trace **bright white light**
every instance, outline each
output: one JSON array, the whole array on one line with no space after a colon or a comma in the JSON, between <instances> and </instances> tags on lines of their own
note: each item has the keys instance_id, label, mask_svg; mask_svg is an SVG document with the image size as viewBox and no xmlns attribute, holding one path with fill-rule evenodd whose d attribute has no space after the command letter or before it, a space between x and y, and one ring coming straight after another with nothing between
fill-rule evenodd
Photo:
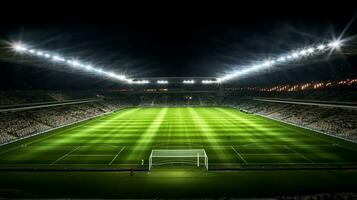
<instances>
[{"instance_id":1,"label":"bright white light","mask_svg":"<svg viewBox=\"0 0 357 200\"><path fill-rule=\"evenodd\" d=\"M93 70L93 67L90 65L84 65L83 67L87 70Z\"/></svg>"},{"instance_id":2,"label":"bright white light","mask_svg":"<svg viewBox=\"0 0 357 200\"><path fill-rule=\"evenodd\" d=\"M283 56L279 58L278 57L277 61L282 62L284 62L286 59L287 58Z\"/></svg>"},{"instance_id":3,"label":"bright white light","mask_svg":"<svg viewBox=\"0 0 357 200\"><path fill-rule=\"evenodd\" d=\"M183 80L183 83L186 84L194 84L196 82L193 80Z\"/></svg>"},{"instance_id":4,"label":"bright white light","mask_svg":"<svg viewBox=\"0 0 357 200\"><path fill-rule=\"evenodd\" d=\"M105 72L103 73L110 77L115 77L116 75L112 72Z\"/></svg>"},{"instance_id":5,"label":"bright white light","mask_svg":"<svg viewBox=\"0 0 357 200\"><path fill-rule=\"evenodd\" d=\"M73 60L71 63L73 66L80 67L81 65L77 60Z\"/></svg>"},{"instance_id":6,"label":"bright white light","mask_svg":"<svg viewBox=\"0 0 357 200\"><path fill-rule=\"evenodd\" d=\"M168 84L168 81L166 80L158 80L157 83L160 84Z\"/></svg>"},{"instance_id":7,"label":"bright white light","mask_svg":"<svg viewBox=\"0 0 357 200\"><path fill-rule=\"evenodd\" d=\"M14 45L12 46L14 50L19 52L23 51L27 51L27 48L23 45L19 43L14 43L16 44L12 44Z\"/></svg>"},{"instance_id":8,"label":"bright white light","mask_svg":"<svg viewBox=\"0 0 357 200\"><path fill-rule=\"evenodd\" d=\"M136 81L130 81L131 83L138 84L148 84L151 82L147 80L138 80Z\"/></svg>"},{"instance_id":9,"label":"bright white light","mask_svg":"<svg viewBox=\"0 0 357 200\"><path fill-rule=\"evenodd\" d=\"M300 60L300 58L304 57L305 58L311 57L315 55L320 55L323 53L327 52L328 49L331 49L340 48L342 44L341 40L334 40L333 42L327 43L307 47L297 50L293 50L289 55L281 56L276 58L272 58L267 61L262 62L262 64L258 65L245 66L242 70L231 73L217 79L217 80L224 81L249 74L249 73L256 72L267 67L271 67L274 65L281 64L289 62L292 62Z\"/></svg>"},{"instance_id":10,"label":"bright white light","mask_svg":"<svg viewBox=\"0 0 357 200\"><path fill-rule=\"evenodd\" d=\"M302 50L298 53L301 55L306 55L307 54L307 50Z\"/></svg>"},{"instance_id":11,"label":"bright white light","mask_svg":"<svg viewBox=\"0 0 357 200\"><path fill-rule=\"evenodd\" d=\"M116 75L117 80L118 79L125 80L127 79L126 76L122 75Z\"/></svg>"},{"instance_id":12,"label":"bright white light","mask_svg":"<svg viewBox=\"0 0 357 200\"><path fill-rule=\"evenodd\" d=\"M90 65L83 64L83 63L77 60L69 59L67 59L64 57L59 56L55 54L53 56L49 53L46 52L48 51L44 51L33 49L29 49L25 48L25 46L20 43L12 44L12 48L17 51L23 53L29 53L32 55L36 56L40 56L41 58L45 58L49 60L50 61L59 62L59 61L69 65L73 67L77 67L83 70L94 72L100 75L108 77L114 79L127 82L127 83L131 83L134 82L130 79L129 79L123 75L119 74L115 74L114 72L107 72L101 69L94 67ZM141 82L144 83L149 83L147 82L149 81L145 80Z\"/></svg>"},{"instance_id":13,"label":"bright white light","mask_svg":"<svg viewBox=\"0 0 357 200\"><path fill-rule=\"evenodd\" d=\"M309 48L308 47L307 52L311 54L312 53L314 52L314 48Z\"/></svg>"},{"instance_id":14,"label":"bright white light","mask_svg":"<svg viewBox=\"0 0 357 200\"><path fill-rule=\"evenodd\" d=\"M56 61L65 61L65 59L61 57L57 56L53 56L52 59Z\"/></svg>"},{"instance_id":15,"label":"bright white light","mask_svg":"<svg viewBox=\"0 0 357 200\"><path fill-rule=\"evenodd\" d=\"M266 61L261 65L264 66L270 66L271 65L270 61ZM256 68L256 66L253 66L253 68Z\"/></svg>"},{"instance_id":16,"label":"bright white light","mask_svg":"<svg viewBox=\"0 0 357 200\"><path fill-rule=\"evenodd\" d=\"M218 80L202 80L202 84L213 84L221 82Z\"/></svg>"},{"instance_id":17,"label":"bright white light","mask_svg":"<svg viewBox=\"0 0 357 200\"><path fill-rule=\"evenodd\" d=\"M105 72L101 69L94 69L94 71L100 74L104 74Z\"/></svg>"},{"instance_id":18,"label":"bright white light","mask_svg":"<svg viewBox=\"0 0 357 200\"><path fill-rule=\"evenodd\" d=\"M321 44L318 46L317 47L318 50L322 50L325 49L325 45Z\"/></svg>"},{"instance_id":19,"label":"bright white light","mask_svg":"<svg viewBox=\"0 0 357 200\"><path fill-rule=\"evenodd\" d=\"M335 48L339 48L341 45L341 41L337 40L335 40L331 42L327 45L330 47L334 49Z\"/></svg>"}]
</instances>

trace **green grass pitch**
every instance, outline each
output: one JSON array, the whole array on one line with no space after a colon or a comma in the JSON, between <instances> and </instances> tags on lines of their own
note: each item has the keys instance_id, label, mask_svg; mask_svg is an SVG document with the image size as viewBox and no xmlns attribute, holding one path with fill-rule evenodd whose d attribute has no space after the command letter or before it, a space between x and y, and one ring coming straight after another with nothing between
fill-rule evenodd
<instances>
[{"instance_id":1,"label":"green grass pitch","mask_svg":"<svg viewBox=\"0 0 357 200\"><path fill-rule=\"evenodd\" d=\"M312 194L320 192L352 192L357 188L357 169L337 169L341 166L357 166L357 145L328 136L254 115L242 113L235 109L223 107L181 107L153 108L138 107L124 109L111 114L99 117L0 147L0 198L113 198L196 198L247 197L272 197L282 195L292 195L304 193ZM170 165L154 166L151 172L147 172L147 160L152 149L198 149L205 149L209 159L210 170L206 171L203 167L197 169L194 165ZM82 169L108 169L142 169L131 176L128 171L86 171ZM337 168L319 168L307 171L306 166L321 166L337 166ZM53 171L53 168L65 169L80 167L75 171ZM212 169L231 169L234 168L248 168L244 170L227 170L221 171ZM141 163L143 158L145 162L142 167ZM274 170L266 170L273 166Z\"/></svg>"},{"instance_id":2,"label":"green grass pitch","mask_svg":"<svg viewBox=\"0 0 357 200\"><path fill-rule=\"evenodd\" d=\"M356 145L347 144L343 141L300 128L267 119L251 114L240 113L237 109L221 107L180 107L142 108L129 108L75 125L59 129L43 135L2 147L0 153L0 166L23 167L31 166L44 167L105 167L147 169L148 159L152 149L205 149L209 159L209 165L211 169L253 166L326 165L348 165L357 163Z\"/></svg>"}]
</instances>

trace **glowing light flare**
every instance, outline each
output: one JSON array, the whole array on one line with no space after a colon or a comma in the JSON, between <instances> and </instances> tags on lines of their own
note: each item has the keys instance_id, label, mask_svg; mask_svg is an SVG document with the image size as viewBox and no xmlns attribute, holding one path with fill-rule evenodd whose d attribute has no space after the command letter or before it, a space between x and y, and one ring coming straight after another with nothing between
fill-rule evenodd
<instances>
[{"instance_id":1,"label":"glowing light flare","mask_svg":"<svg viewBox=\"0 0 357 200\"><path fill-rule=\"evenodd\" d=\"M157 83L160 84L168 84L168 81L166 80L158 80Z\"/></svg>"},{"instance_id":2,"label":"glowing light flare","mask_svg":"<svg viewBox=\"0 0 357 200\"><path fill-rule=\"evenodd\" d=\"M23 51L27 51L27 49L23 44L19 43L16 43L12 45L12 47L15 51L19 52Z\"/></svg>"},{"instance_id":3,"label":"glowing light flare","mask_svg":"<svg viewBox=\"0 0 357 200\"><path fill-rule=\"evenodd\" d=\"M315 46L315 45L298 50L294 50L290 53L276 58L272 58L264 61L260 64L250 65L252 66L247 66L242 70L237 71L226 75L217 79L218 80L224 81L235 78L239 76L245 75L252 72L258 71L258 70L274 66L275 65L282 64L288 62L297 61L301 59L305 59L309 57L327 52L327 50L331 50L338 49L340 48L342 44L342 40L335 40L328 43L326 43L320 44Z\"/></svg>"},{"instance_id":4,"label":"glowing light flare","mask_svg":"<svg viewBox=\"0 0 357 200\"><path fill-rule=\"evenodd\" d=\"M202 82L201 80L202 84L213 84L220 83L220 80L216 79L217 80L202 80Z\"/></svg>"},{"instance_id":5,"label":"glowing light flare","mask_svg":"<svg viewBox=\"0 0 357 200\"><path fill-rule=\"evenodd\" d=\"M53 62L62 62L71 66L71 67L75 67L86 71L94 72L100 75L108 77L114 79L127 82L128 83L132 83L132 80L128 79L126 76L112 72L108 72L103 70L99 68L97 68L87 64L84 64L78 60L68 59L67 59L56 54L52 54L46 51L31 49L27 48L25 44L19 43L15 43L11 45L13 49L17 52L23 53L27 53L34 56L38 56L42 58L45 58ZM145 84L148 81L144 81Z\"/></svg>"},{"instance_id":6,"label":"glowing light flare","mask_svg":"<svg viewBox=\"0 0 357 200\"><path fill-rule=\"evenodd\" d=\"M148 84L151 82L148 80L136 80L134 81L130 81L131 83L136 84Z\"/></svg>"},{"instance_id":7,"label":"glowing light flare","mask_svg":"<svg viewBox=\"0 0 357 200\"><path fill-rule=\"evenodd\" d=\"M65 59L59 56L54 56L51 58L55 61L59 61L63 62L66 61Z\"/></svg>"},{"instance_id":8,"label":"glowing light flare","mask_svg":"<svg viewBox=\"0 0 357 200\"><path fill-rule=\"evenodd\" d=\"M307 51L309 54L313 53L314 52L314 48L310 47L312 48L308 48Z\"/></svg>"},{"instance_id":9,"label":"glowing light flare","mask_svg":"<svg viewBox=\"0 0 357 200\"><path fill-rule=\"evenodd\" d=\"M322 44L320 45L319 46L318 44L317 49L321 51L322 50L324 50L326 46Z\"/></svg>"},{"instance_id":10,"label":"glowing light flare","mask_svg":"<svg viewBox=\"0 0 357 200\"><path fill-rule=\"evenodd\" d=\"M339 48L341 46L342 42L339 40L335 40L331 42L327 45L330 47L334 49Z\"/></svg>"}]
</instances>

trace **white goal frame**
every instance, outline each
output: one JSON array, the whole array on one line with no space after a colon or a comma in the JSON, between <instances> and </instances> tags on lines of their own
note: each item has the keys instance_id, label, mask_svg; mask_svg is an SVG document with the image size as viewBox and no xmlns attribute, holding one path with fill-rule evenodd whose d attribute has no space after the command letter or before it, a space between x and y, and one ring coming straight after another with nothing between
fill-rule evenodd
<instances>
[{"instance_id":1,"label":"white goal frame","mask_svg":"<svg viewBox=\"0 0 357 200\"><path fill-rule=\"evenodd\" d=\"M153 163L153 158L197 158L195 163L191 163L189 164L194 164L198 167L200 167L200 158L204 158L204 165L207 170L208 170L208 157L204 149L153 149L149 157L149 172L154 164L156 163ZM175 162L171 161L171 162L164 163L166 164L181 163L179 162ZM187 163L185 162L180 162L183 163Z\"/></svg>"}]
</instances>

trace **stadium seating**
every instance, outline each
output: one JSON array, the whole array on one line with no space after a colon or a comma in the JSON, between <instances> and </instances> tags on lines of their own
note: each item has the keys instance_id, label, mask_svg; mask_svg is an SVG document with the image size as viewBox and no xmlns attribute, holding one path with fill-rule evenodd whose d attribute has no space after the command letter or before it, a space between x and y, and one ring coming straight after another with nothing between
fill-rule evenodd
<instances>
[{"instance_id":1,"label":"stadium seating","mask_svg":"<svg viewBox=\"0 0 357 200\"><path fill-rule=\"evenodd\" d=\"M74 104L35 109L7 112L0 112L0 143L6 143L19 138L24 137L69 124L119 109L127 106L129 102L125 99L112 99L108 98L100 101ZM32 93L24 91L24 92L17 91L15 92L1 92L2 97L6 96L7 98L2 99L1 104L5 105L19 105L26 102L51 102L55 100L59 102L64 100L87 97L92 97L87 94L95 94L90 92L74 94L76 92L56 92L36 91ZM24 97L23 101L19 100ZM84 97L80 95L84 93Z\"/></svg>"},{"instance_id":2,"label":"stadium seating","mask_svg":"<svg viewBox=\"0 0 357 200\"><path fill-rule=\"evenodd\" d=\"M9 105L23 104L27 103L48 102L57 101L61 101L77 99L93 98L97 97L95 92L87 91L33 91L15 90L1 91L0 89L0 106Z\"/></svg>"},{"instance_id":3,"label":"stadium seating","mask_svg":"<svg viewBox=\"0 0 357 200\"><path fill-rule=\"evenodd\" d=\"M290 104L258 101L251 97L264 97L285 99L312 100L340 102L357 102L357 95L355 91L348 92L344 91L342 96L340 91L301 91L297 92L247 93L241 93L229 92L224 96L220 96L215 93L196 93L192 92L188 93L140 93L126 96L115 93L107 93L101 94L91 91L80 92L72 91L4 91L0 91L1 100L0 105L16 105L33 102L51 102L55 101L59 102L69 100L100 97L104 100L100 101L43 108L23 111L0 113L0 143L4 143L22 137L45 131L54 128L112 111L122 107L135 105L146 106L208 106L219 105L236 107L240 109L244 110L309 128L331 134L351 140L357 141L357 112L353 109Z\"/></svg>"},{"instance_id":4,"label":"stadium seating","mask_svg":"<svg viewBox=\"0 0 357 200\"><path fill-rule=\"evenodd\" d=\"M335 135L350 140L357 141L357 113L355 109L341 108L328 107L308 105L299 105L268 102L258 101L251 99L235 99L231 97L225 99L225 105L231 106L246 110L250 112L257 113L272 118L284 121L315 130ZM291 96L294 96L293 92Z\"/></svg>"}]
</instances>

